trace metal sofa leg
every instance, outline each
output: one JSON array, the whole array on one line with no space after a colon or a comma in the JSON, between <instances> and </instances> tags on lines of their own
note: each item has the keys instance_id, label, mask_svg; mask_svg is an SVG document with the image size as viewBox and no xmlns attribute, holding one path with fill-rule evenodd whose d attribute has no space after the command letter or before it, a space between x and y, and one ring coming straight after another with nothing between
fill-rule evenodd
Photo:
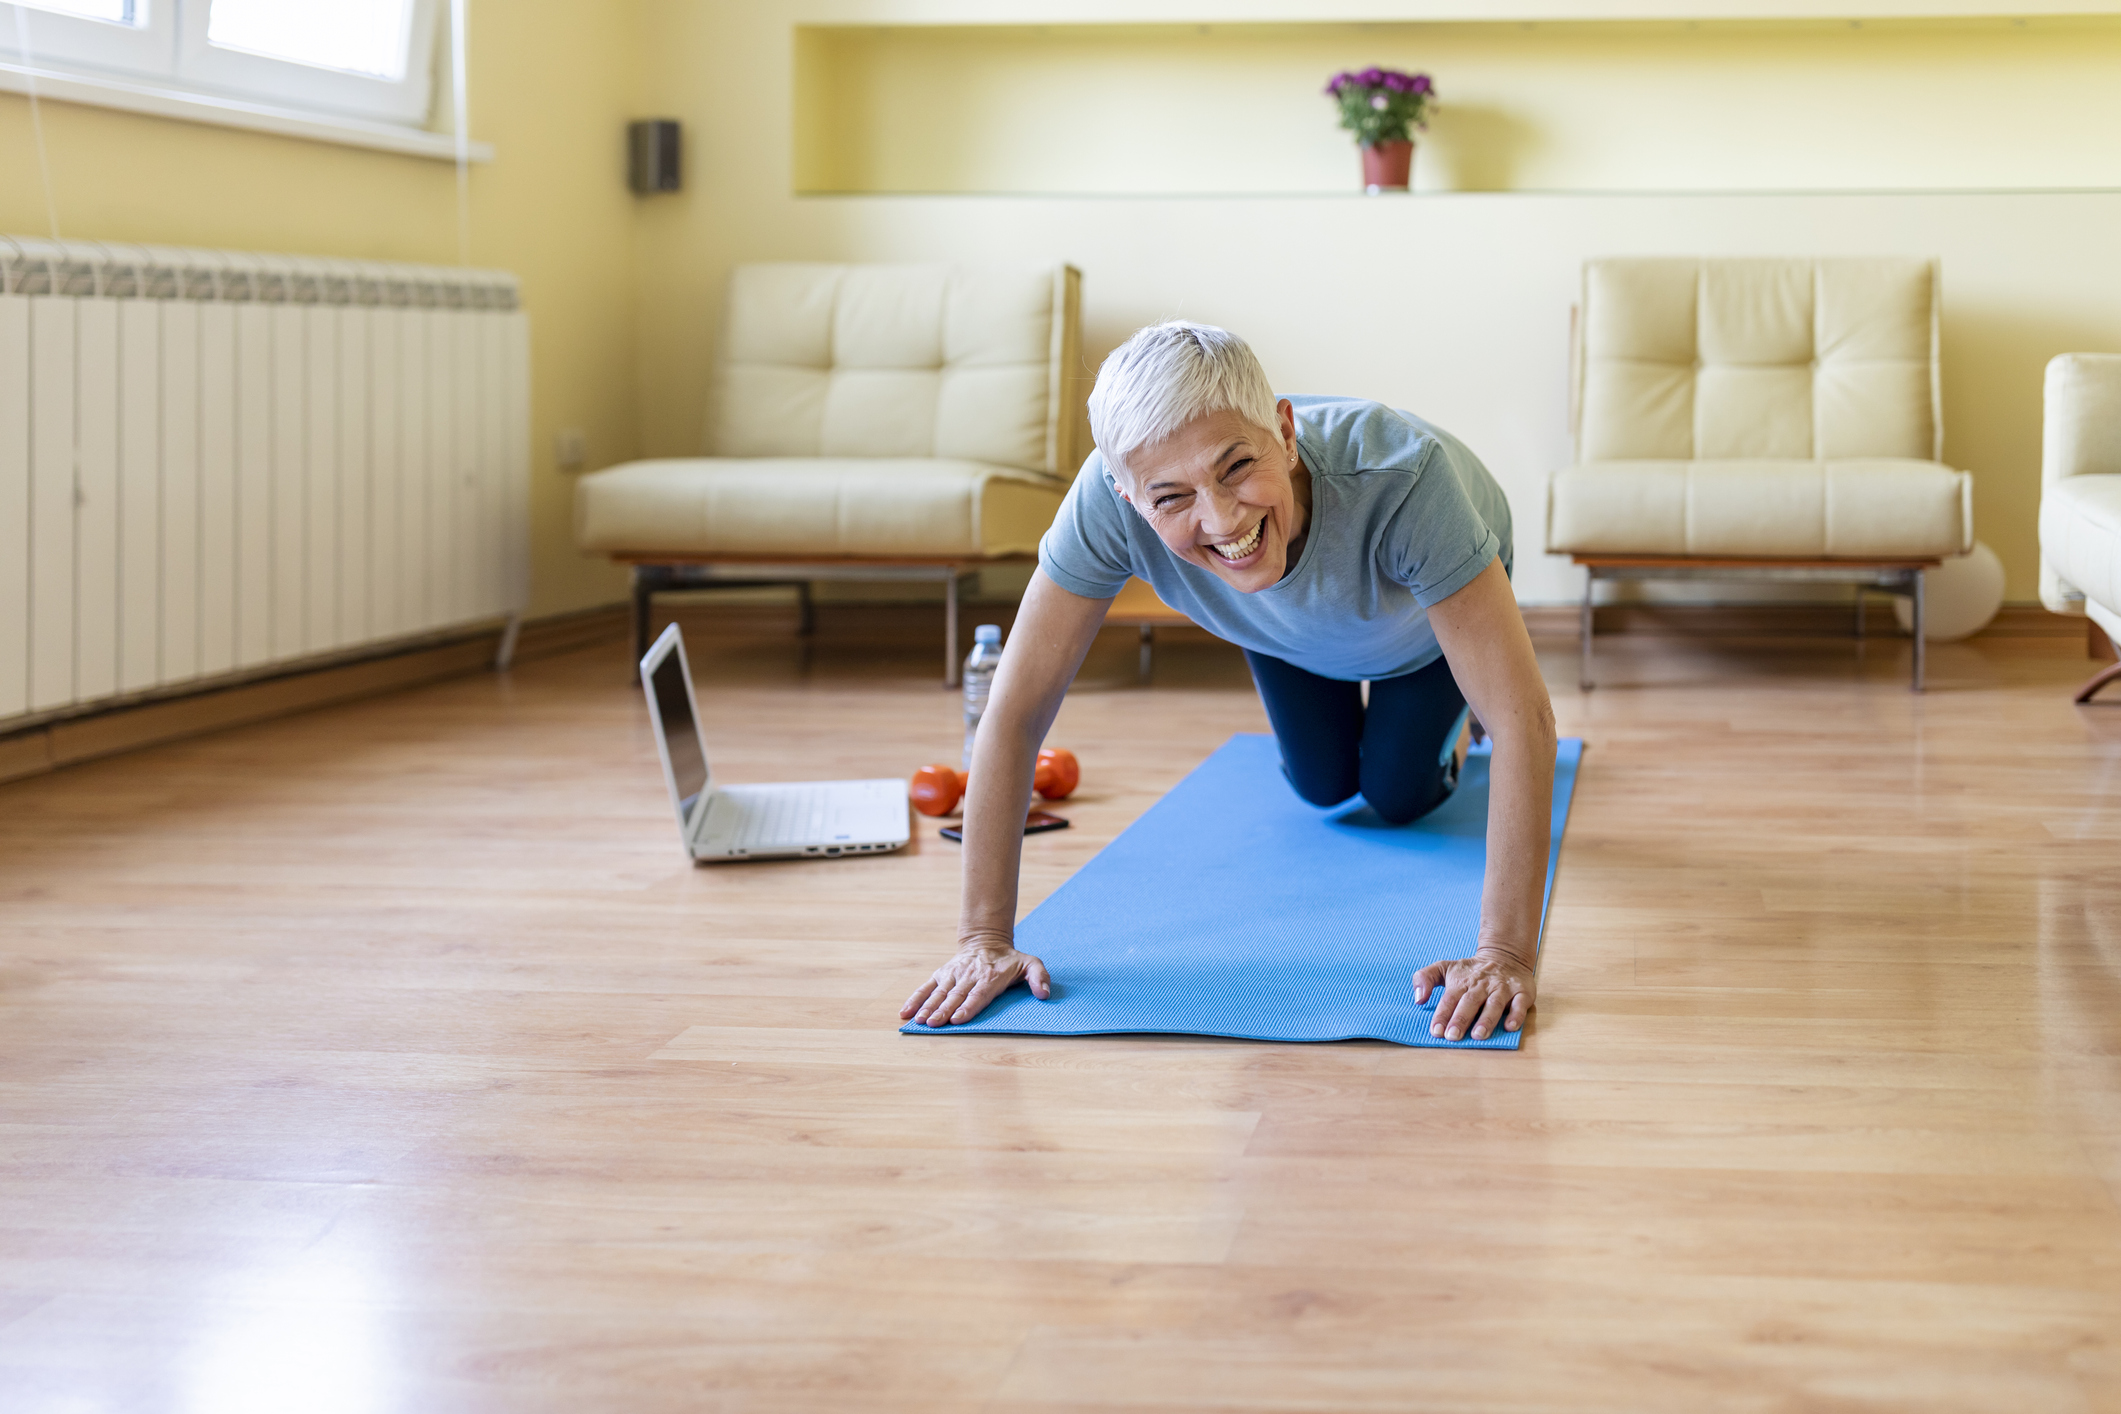
<instances>
[{"instance_id":1,"label":"metal sofa leg","mask_svg":"<svg viewBox=\"0 0 2121 1414\"><path fill-rule=\"evenodd\" d=\"M1154 626L1146 623L1139 626L1139 646L1138 675L1139 685L1149 686L1152 679L1153 662L1152 658L1154 637Z\"/></svg>"},{"instance_id":2,"label":"metal sofa leg","mask_svg":"<svg viewBox=\"0 0 2121 1414\"><path fill-rule=\"evenodd\" d=\"M2072 700L2078 704L2088 703L2102 688L2121 679L2121 661L2115 661L2104 668L2080 687ZM2104 631L2097 621L2087 618L2087 639L2086 644L2088 656L2101 659L2112 655L2121 656L2121 644L2116 644Z\"/></svg>"},{"instance_id":3,"label":"metal sofa leg","mask_svg":"<svg viewBox=\"0 0 2121 1414\"><path fill-rule=\"evenodd\" d=\"M511 669L519 639L522 617L519 611L510 611L503 632L498 643L492 667L496 673L506 672Z\"/></svg>"},{"instance_id":4,"label":"metal sofa leg","mask_svg":"<svg viewBox=\"0 0 2121 1414\"><path fill-rule=\"evenodd\" d=\"M2116 662L2101 671L2083 685L2074 696L2073 701L2078 704L2088 703L2103 688L2109 684L2121 680L2121 662Z\"/></svg>"},{"instance_id":5,"label":"metal sofa leg","mask_svg":"<svg viewBox=\"0 0 2121 1414\"><path fill-rule=\"evenodd\" d=\"M1594 625L1594 602L1595 570L1587 568L1583 599L1580 614L1581 653L1580 657L1579 688L1585 692L1592 690L1592 660Z\"/></svg>"},{"instance_id":6,"label":"metal sofa leg","mask_svg":"<svg viewBox=\"0 0 2121 1414\"><path fill-rule=\"evenodd\" d=\"M1926 630L1925 607L1925 577L1922 570L1909 571L1912 581L1912 606L1913 662L1911 691L1920 694L1926 690Z\"/></svg>"},{"instance_id":7,"label":"metal sofa leg","mask_svg":"<svg viewBox=\"0 0 2121 1414\"><path fill-rule=\"evenodd\" d=\"M945 570L945 673L944 684L947 689L960 686L960 663L957 650L959 641L959 588L961 576L955 566Z\"/></svg>"},{"instance_id":8,"label":"metal sofa leg","mask_svg":"<svg viewBox=\"0 0 2121 1414\"><path fill-rule=\"evenodd\" d=\"M633 644L633 657L636 663L645 656L649 647L649 631L651 619L651 604L656 585L656 577L652 566L637 565L632 568Z\"/></svg>"},{"instance_id":9,"label":"metal sofa leg","mask_svg":"<svg viewBox=\"0 0 2121 1414\"><path fill-rule=\"evenodd\" d=\"M799 621L798 628L799 636L806 638L811 637L815 630L815 613L812 583L807 580L797 582L799 606Z\"/></svg>"}]
</instances>

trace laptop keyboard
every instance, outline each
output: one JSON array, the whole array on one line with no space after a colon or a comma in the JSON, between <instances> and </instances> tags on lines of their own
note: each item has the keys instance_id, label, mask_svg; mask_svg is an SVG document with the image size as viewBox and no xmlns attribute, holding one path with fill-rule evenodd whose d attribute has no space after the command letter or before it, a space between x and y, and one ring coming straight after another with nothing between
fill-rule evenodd
<instances>
[{"instance_id":1,"label":"laptop keyboard","mask_svg":"<svg viewBox=\"0 0 2121 1414\"><path fill-rule=\"evenodd\" d=\"M795 843L823 843L835 791L831 787L793 785L779 788L764 798L754 796L736 801L741 815L731 832L731 846L743 849Z\"/></svg>"}]
</instances>

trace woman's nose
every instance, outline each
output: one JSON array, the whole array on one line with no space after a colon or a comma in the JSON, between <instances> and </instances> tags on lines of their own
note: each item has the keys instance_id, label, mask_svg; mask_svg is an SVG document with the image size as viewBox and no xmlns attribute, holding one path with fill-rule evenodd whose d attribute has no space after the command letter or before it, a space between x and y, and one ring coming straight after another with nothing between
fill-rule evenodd
<instances>
[{"instance_id":1,"label":"woman's nose","mask_svg":"<svg viewBox=\"0 0 2121 1414\"><path fill-rule=\"evenodd\" d=\"M1202 498L1202 530L1211 535L1226 532L1234 534L1243 529L1246 518L1246 509L1235 494L1227 489L1219 486L1212 489Z\"/></svg>"}]
</instances>

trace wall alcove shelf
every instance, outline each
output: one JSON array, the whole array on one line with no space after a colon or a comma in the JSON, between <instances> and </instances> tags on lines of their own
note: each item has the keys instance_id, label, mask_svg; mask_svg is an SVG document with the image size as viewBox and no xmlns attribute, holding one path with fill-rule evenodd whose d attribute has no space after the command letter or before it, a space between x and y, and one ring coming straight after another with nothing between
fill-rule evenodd
<instances>
[{"instance_id":1,"label":"wall alcove shelf","mask_svg":"<svg viewBox=\"0 0 2121 1414\"><path fill-rule=\"evenodd\" d=\"M1418 189L1411 192L1370 193L1351 187L1335 190L1143 190L1139 191L963 190L799 190L793 195L806 199L906 198L1008 201L1179 202L1375 203L1414 200L1422 202L1546 199L1664 199L1688 197L1776 198L1823 197L1952 197L2121 196L2121 185L2102 186L1822 187L1574 189L1570 188L1526 188L1497 191Z\"/></svg>"},{"instance_id":2,"label":"wall alcove shelf","mask_svg":"<svg viewBox=\"0 0 2121 1414\"><path fill-rule=\"evenodd\" d=\"M1356 157L1320 87L1335 70L1377 64L1431 72L1443 101L1418 146L1414 188L1420 192L1595 194L2052 191L2121 189L2121 14L1999 14L1881 19L1638 20L797 26L794 35L793 189L799 194L1292 197L1348 194L1356 184Z\"/></svg>"}]
</instances>

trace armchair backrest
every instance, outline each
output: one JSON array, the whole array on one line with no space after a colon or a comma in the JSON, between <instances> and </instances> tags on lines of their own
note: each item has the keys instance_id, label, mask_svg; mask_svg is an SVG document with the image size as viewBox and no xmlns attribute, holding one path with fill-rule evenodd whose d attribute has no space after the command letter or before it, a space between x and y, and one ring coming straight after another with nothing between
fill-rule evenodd
<instances>
[{"instance_id":1,"label":"armchair backrest","mask_svg":"<svg viewBox=\"0 0 2121 1414\"><path fill-rule=\"evenodd\" d=\"M2075 353L2055 356L2046 367L2044 392L2043 485L2069 477L2088 474L2121 474L2121 355Z\"/></svg>"},{"instance_id":2,"label":"armchair backrest","mask_svg":"<svg viewBox=\"0 0 2121 1414\"><path fill-rule=\"evenodd\" d=\"M1596 259L1585 264L1576 351L1577 461L1885 458L1940 459L1942 435L1938 393L1938 300L1935 262L1910 259L1643 259Z\"/></svg>"},{"instance_id":3,"label":"armchair backrest","mask_svg":"<svg viewBox=\"0 0 2121 1414\"><path fill-rule=\"evenodd\" d=\"M711 445L727 457L907 457L964 459L1070 478L1080 462L1081 397L1088 390L1079 370L1079 273L1065 265L826 264L779 263L740 265L731 274L715 384Z\"/></svg>"}]
</instances>

